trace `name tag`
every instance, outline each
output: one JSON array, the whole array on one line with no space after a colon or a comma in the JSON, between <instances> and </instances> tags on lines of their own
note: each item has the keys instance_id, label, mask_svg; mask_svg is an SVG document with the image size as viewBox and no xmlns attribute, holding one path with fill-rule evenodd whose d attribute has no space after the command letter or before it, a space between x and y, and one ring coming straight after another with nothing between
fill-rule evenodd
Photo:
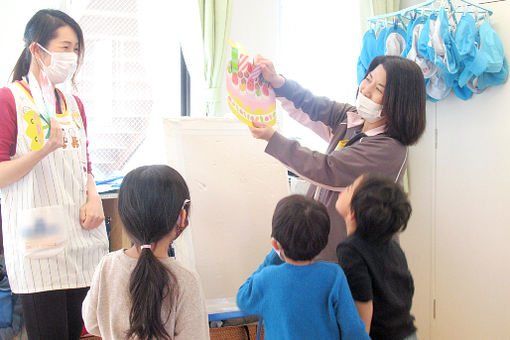
<instances>
[{"instance_id":1,"label":"name tag","mask_svg":"<svg viewBox=\"0 0 510 340\"><path fill-rule=\"evenodd\" d=\"M349 142L348 138L347 140L343 140L339 141L336 148L335 149L335 150L339 150L345 147L345 145Z\"/></svg>"}]
</instances>

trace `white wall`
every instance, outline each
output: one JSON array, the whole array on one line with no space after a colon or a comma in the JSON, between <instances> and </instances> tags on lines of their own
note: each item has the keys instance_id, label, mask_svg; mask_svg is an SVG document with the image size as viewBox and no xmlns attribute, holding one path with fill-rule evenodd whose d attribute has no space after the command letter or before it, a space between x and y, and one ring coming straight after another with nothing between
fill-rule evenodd
<instances>
[{"instance_id":1,"label":"white wall","mask_svg":"<svg viewBox=\"0 0 510 340\"><path fill-rule=\"evenodd\" d=\"M259 0L255 1L249 0L234 0L232 3L232 9L231 18L232 16L230 39L234 42L241 44L248 52L252 57L256 54L260 54L273 60L277 58L277 48L279 5L279 1L275 0ZM223 86L223 96L222 107L221 111L228 117L234 117L227 105L227 94L225 86ZM230 53L230 45L227 52Z\"/></svg>"},{"instance_id":2,"label":"white wall","mask_svg":"<svg viewBox=\"0 0 510 340\"><path fill-rule=\"evenodd\" d=\"M432 275L434 214L435 151L434 147L435 139L435 117L436 105L427 101L427 127L417 146L411 147L408 168L410 188L410 198L413 209L412 217L405 232L401 235L401 245L406 254L409 267L412 273L415 285L412 313L415 317L420 339L431 339L430 333L433 302L432 293Z\"/></svg>"},{"instance_id":3,"label":"white wall","mask_svg":"<svg viewBox=\"0 0 510 340\"><path fill-rule=\"evenodd\" d=\"M510 317L510 261L510 231L508 227L510 199L507 194L510 190L510 183L507 178L510 168L510 159L507 151L510 144L507 127L510 122L506 102L510 95L509 83L491 88L467 101L463 101L452 95L437 104L427 103L427 128L419 143L411 149L409 168L411 196L413 215L407 231L402 235L402 245L406 253L415 281L416 290L413 309L421 339L507 339L510 332L507 322ZM506 19L510 14L510 2L506 1L484 5L495 11L490 22L502 39L507 55L510 50L510 26ZM416 4L422 1L402 1L402 8ZM437 133L437 151L435 146Z\"/></svg>"},{"instance_id":4,"label":"white wall","mask_svg":"<svg viewBox=\"0 0 510 340\"><path fill-rule=\"evenodd\" d=\"M272 214L278 201L289 194L287 171L281 163L264 152L265 142L252 138L246 126L237 119L219 118L172 118L164 120L165 136L168 164L177 169L186 179L191 195L191 210L190 243L176 243L176 255L179 260L193 255L180 252L182 247L184 251L194 248L194 254L196 269L200 275L206 298L214 299L235 297L238 289L250 274L257 269L271 248L270 242Z\"/></svg>"}]
</instances>

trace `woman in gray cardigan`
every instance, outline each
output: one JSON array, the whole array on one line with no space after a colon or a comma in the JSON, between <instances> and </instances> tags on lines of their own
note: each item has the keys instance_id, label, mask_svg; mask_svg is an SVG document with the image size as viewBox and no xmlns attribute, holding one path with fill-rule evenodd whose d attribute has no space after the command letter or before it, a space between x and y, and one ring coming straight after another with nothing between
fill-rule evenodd
<instances>
[{"instance_id":1,"label":"woman in gray cardigan","mask_svg":"<svg viewBox=\"0 0 510 340\"><path fill-rule=\"evenodd\" d=\"M412 61L396 56L377 56L371 63L358 89L356 106L336 102L324 97L315 96L296 82L285 78L278 74L270 60L257 56L254 63L261 65L264 78L271 83L279 100L292 117L315 132L330 143L326 153L313 151L300 145L297 141L286 138L264 123L254 123L254 127L250 129L253 137L269 141L265 151L283 163L290 170L311 183L306 196L312 196L326 205L331 219L331 229L327 247L318 255L317 260L336 262L336 247L346 236L346 229L344 220L335 209L338 194L362 174L372 172L381 173L401 183L407 166L408 146L417 142L426 127L425 104L426 98L424 77L420 68Z\"/></svg>"}]
</instances>

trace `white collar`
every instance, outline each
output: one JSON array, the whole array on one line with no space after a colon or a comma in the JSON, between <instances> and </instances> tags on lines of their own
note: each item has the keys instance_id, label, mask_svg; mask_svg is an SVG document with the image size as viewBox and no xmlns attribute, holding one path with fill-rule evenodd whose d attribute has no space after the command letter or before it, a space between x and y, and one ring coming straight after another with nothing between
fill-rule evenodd
<instances>
[{"instance_id":1,"label":"white collar","mask_svg":"<svg viewBox=\"0 0 510 340\"><path fill-rule=\"evenodd\" d=\"M361 116L354 112L350 111L348 112L347 113L347 128L350 128L362 125L366 122L365 121ZM364 132L366 136L373 136L384 133L385 131L385 124L382 125Z\"/></svg>"}]
</instances>

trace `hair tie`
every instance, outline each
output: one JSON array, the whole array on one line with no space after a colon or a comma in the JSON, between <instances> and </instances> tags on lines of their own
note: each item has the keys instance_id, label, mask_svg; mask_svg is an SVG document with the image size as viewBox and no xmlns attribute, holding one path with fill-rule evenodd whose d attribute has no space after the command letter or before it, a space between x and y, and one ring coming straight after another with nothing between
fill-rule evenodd
<instances>
[{"instance_id":1,"label":"hair tie","mask_svg":"<svg viewBox=\"0 0 510 340\"><path fill-rule=\"evenodd\" d=\"M146 245L141 245L140 247L141 249L148 248L146 249L151 249L151 245L149 244L144 244Z\"/></svg>"}]
</instances>

